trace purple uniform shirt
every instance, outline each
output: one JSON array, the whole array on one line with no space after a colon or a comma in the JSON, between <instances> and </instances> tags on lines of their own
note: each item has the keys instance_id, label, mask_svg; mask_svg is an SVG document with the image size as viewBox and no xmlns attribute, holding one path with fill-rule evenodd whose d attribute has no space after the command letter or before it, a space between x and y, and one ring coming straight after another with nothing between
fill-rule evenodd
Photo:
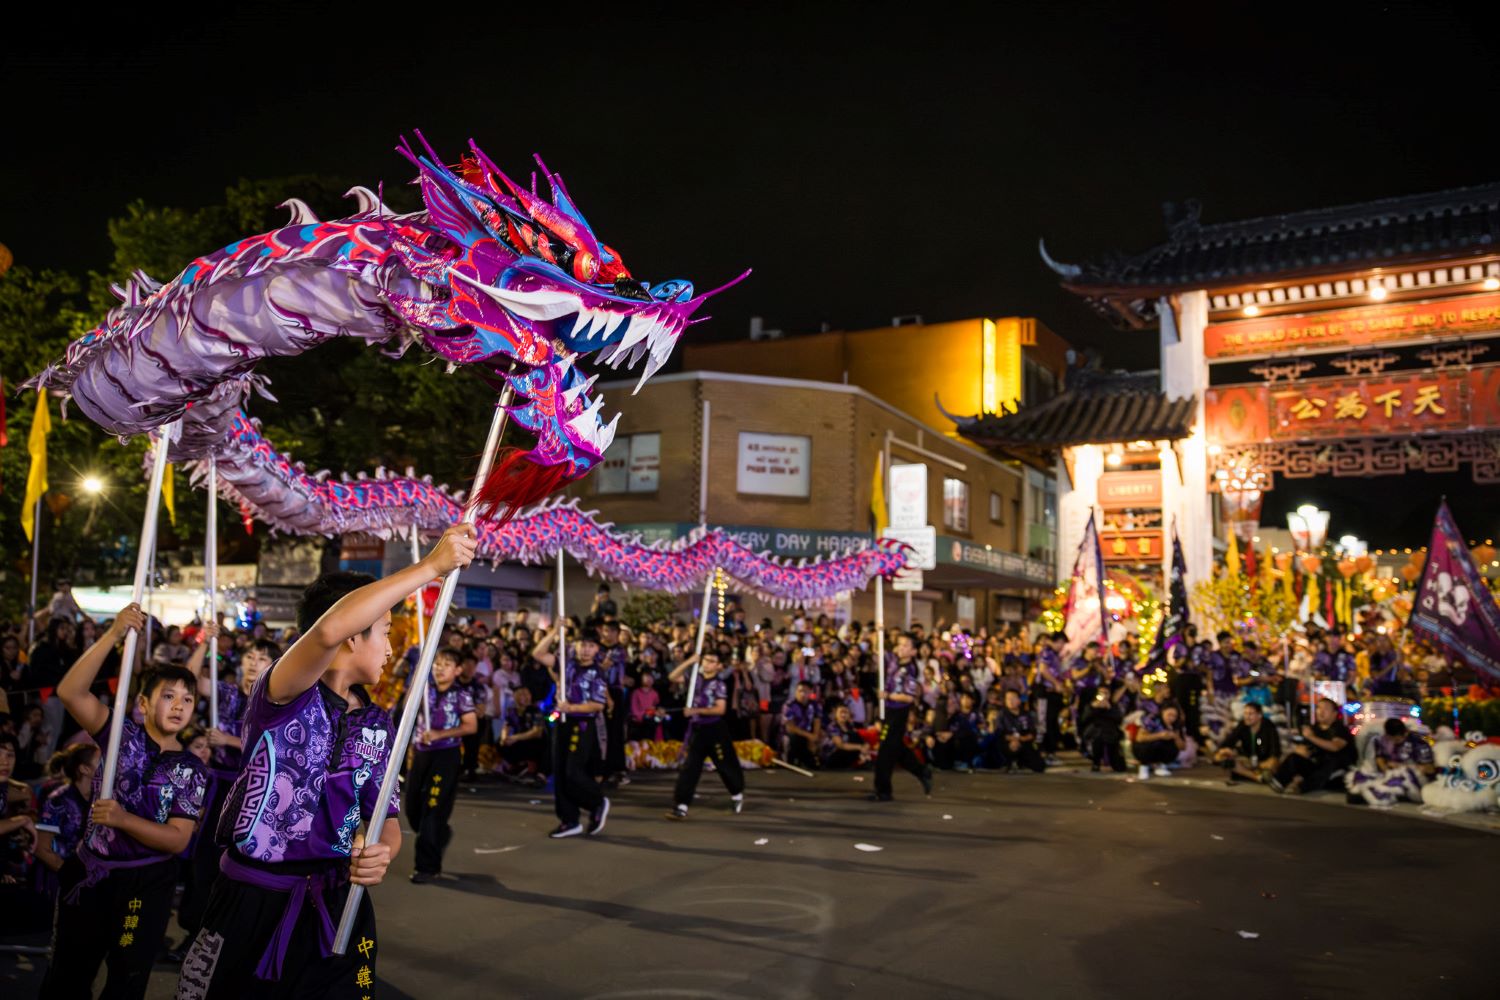
<instances>
[{"instance_id":1,"label":"purple uniform shirt","mask_svg":"<svg viewBox=\"0 0 1500 1000\"><path fill-rule=\"evenodd\" d=\"M919 668L915 660L905 664L895 661L888 666L886 676L886 692L888 705L895 708L910 708L911 702L893 702L889 696L896 694L908 695L914 699L920 694L920 683Z\"/></svg>"},{"instance_id":2,"label":"purple uniform shirt","mask_svg":"<svg viewBox=\"0 0 1500 1000\"><path fill-rule=\"evenodd\" d=\"M603 706L609 699L606 680L596 665L585 667L575 667L569 671L567 682L567 703L575 705L593 701ZM569 715L589 715L596 714L575 711L570 711Z\"/></svg>"},{"instance_id":3,"label":"purple uniform shirt","mask_svg":"<svg viewBox=\"0 0 1500 1000\"><path fill-rule=\"evenodd\" d=\"M65 860L75 855L88 821L90 802L79 793L71 782L51 792L43 806L37 825L37 830L44 830L53 834L52 851Z\"/></svg>"},{"instance_id":4,"label":"purple uniform shirt","mask_svg":"<svg viewBox=\"0 0 1500 1000\"><path fill-rule=\"evenodd\" d=\"M435 685L428 685L426 690L429 725L433 731L457 729L461 723L463 714L475 712L475 708L470 689L456 681L445 691L439 691ZM424 752L450 749L460 745L461 737L451 736L428 743L418 742L417 749Z\"/></svg>"},{"instance_id":5,"label":"purple uniform shirt","mask_svg":"<svg viewBox=\"0 0 1500 1000\"><path fill-rule=\"evenodd\" d=\"M711 708L720 700L725 701L727 710L727 686L722 672L709 679L700 677L694 692L692 708ZM725 716L694 716L689 720L690 727L698 727L710 725L723 720Z\"/></svg>"},{"instance_id":6,"label":"purple uniform shirt","mask_svg":"<svg viewBox=\"0 0 1500 1000\"><path fill-rule=\"evenodd\" d=\"M959 711L950 715L947 726L948 730L956 735L967 734L978 735L982 728L984 718L976 711L965 712Z\"/></svg>"},{"instance_id":7,"label":"purple uniform shirt","mask_svg":"<svg viewBox=\"0 0 1500 1000\"><path fill-rule=\"evenodd\" d=\"M1062 663L1061 657L1055 649L1047 647L1041 650L1038 656L1037 682L1046 690L1050 692L1056 692L1062 690L1067 676Z\"/></svg>"},{"instance_id":8,"label":"purple uniform shirt","mask_svg":"<svg viewBox=\"0 0 1500 1000\"><path fill-rule=\"evenodd\" d=\"M141 726L128 718L123 722L113 798L134 815L162 825L177 817L198 821L202 815L209 775L205 764L186 750L163 751ZM120 830L90 823L84 838L91 852L101 860L119 861L140 859L161 854ZM101 763L94 776L94 797L98 798L104 769ZM108 727L107 722L98 735L104 735Z\"/></svg>"},{"instance_id":9,"label":"purple uniform shirt","mask_svg":"<svg viewBox=\"0 0 1500 1000\"><path fill-rule=\"evenodd\" d=\"M1377 758L1400 764L1410 763L1422 765L1433 763L1433 749L1421 736L1409 732L1403 737L1393 738L1382 733L1376 739L1375 753Z\"/></svg>"},{"instance_id":10,"label":"purple uniform shirt","mask_svg":"<svg viewBox=\"0 0 1500 1000\"><path fill-rule=\"evenodd\" d=\"M247 858L260 862L337 861L349 858L355 833L373 810L388 762L396 728L385 710L370 703L362 688L351 689L362 706L354 708L320 681L284 706L270 701L266 686L274 667L256 681L244 719L245 763L229 792L219 822L217 839ZM400 816L399 792L390 799L386 819Z\"/></svg>"},{"instance_id":11,"label":"purple uniform shirt","mask_svg":"<svg viewBox=\"0 0 1500 1000\"><path fill-rule=\"evenodd\" d=\"M243 721L248 699L237 685L221 681L216 683L218 688L218 706L219 730L236 737L243 737ZM237 748L226 746L214 749L211 761L212 768L234 775L238 773L242 760L242 751Z\"/></svg>"},{"instance_id":12,"label":"purple uniform shirt","mask_svg":"<svg viewBox=\"0 0 1500 1000\"><path fill-rule=\"evenodd\" d=\"M629 660L627 650L622 646L618 645L602 649L600 655L603 667L607 686L612 689L619 690L624 689L624 679L627 672Z\"/></svg>"},{"instance_id":13,"label":"purple uniform shirt","mask_svg":"<svg viewBox=\"0 0 1500 1000\"><path fill-rule=\"evenodd\" d=\"M1013 713L1003 708L998 717L997 732L1004 736L1023 736L1035 735L1035 719L1030 713L1022 711Z\"/></svg>"},{"instance_id":14,"label":"purple uniform shirt","mask_svg":"<svg viewBox=\"0 0 1500 1000\"><path fill-rule=\"evenodd\" d=\"M835 722L830 722L824 731L820 752L822 759L826 760L839 750L838 743L855 743L860 742L853 726L846 728Z\"/></svg>"},{"instance_id":15,"label":"purple uniform shirt","mask_svg":"<svg viewBox=\"0 0 1500 1000\"><path fill-rule=\"evenodd\" d=\"M1234 680L1235 676L1230 658L1219 652L1215 651L1207 654L1206 659L1212 688L1215 693L1221 695L1233 695L1237 690Z\"/></svg>"},{"instance_id":16,"label":"purple uniform shirt","mask_svg":"<svg viewBox=\"0 0 1500 1000\"><path fill-rule=\"evenodd\" d=\"M819 713L818 706L810 700L805 703L800 703L794 699L787 702L783 710L783 718L785 723L795 726L809 733L813 732Z\"/></svg>"},{"instance_id":17,"label":"purple uniform shirt","mask_svg":"<svg viewBox=\"0 0 1500 1000\"><path fill-rule=\"evenodd\" d=\"M1313 671L1316 677L1329 680L1346 682L1356 673L1356 661L1354 655L1342 649L1332 652L1325 649L1315 655L1313 661Z\"/></svg>"}]
</instances>

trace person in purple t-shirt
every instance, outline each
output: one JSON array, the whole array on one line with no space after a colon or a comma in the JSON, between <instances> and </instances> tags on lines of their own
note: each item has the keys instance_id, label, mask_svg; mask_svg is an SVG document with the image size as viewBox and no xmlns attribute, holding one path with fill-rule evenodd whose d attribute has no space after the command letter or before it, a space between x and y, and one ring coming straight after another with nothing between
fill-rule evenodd
<instances>
[{"instance_id":1,"label":"person in purple t-shirt","mask_svg":"<svg viewBox=\"0 0 1500 1000\"><path fill-rule=\"evenodd\" d=\"M67 860L76 854L86 825L93 793L93 776L97 769L100 751L96 745L89 743L77 743L61 750L53 756L53 763L60 768L67 781L48 795L36 824L38 837L35 852L38 860L50 873L49 886L55 892L56 877Z\"/></svg>"},{"instance_id":2,"label":"person in purple t-shirt","mask_svg":"<svg viewBox=\"0 0 1500 1000\"><path fill-rule=\"evenodd\" d=\"M926 795L931 796L932 774L930 765L919 761L906 741L909 714L921 691L916 643L912 635L902 634L895 640L894 661L879 666L886 671L886 691L885 718L880 725L880 738L876 759L875 790L869 797L876 801L891 801L893 794L891 778L895 765L899 763L919 779Z\"/></svg>"},{"instance_id":3,"label":"person in purple t-shirt","mask_svg":"<svg viewBox=\"0 0 1500 1000\"><path fill-rule=\"evenodd\" d=\"M52 959L40 995L44 997L88 996L101 962L108 970L104 996L142 997L170 917L176 870L175 856L187 849L202 812L207 781L206 766L182 748L176 736L192 721L196 678L181 666L166 666L145 673L135 702L143 722L123 718L112 799L97 798L103 767L95 773L95 794L81 846L62 866ZM66 710L91 737L104 738L113 712L89 692L103 663L129 629L144 630L146 616L133 603L120 611L108 631L74 663L56 689Z\"/></svg>"},{"instance_id":4,"label":"person in purple t-shirt","mask_svg":"<svg viewBox=\"0 0 1500 1000\"><path fill-rule=\"evenodd\" d=\"M606 739L603 714L609 697L606 680L598 664L599 640L596 630L586 629L578 639L567 667L566 689L558 692L557 710L563 717L555 727L553 755L554 805L559 824L549 835L553 840L584 834L581 818L583 809L590 813L589 836L597 835L604 827L611 804L593 777L593 768L604 756ZM557 657L546 650L558 639L555 627L542 637L533 651L533 657L557 678Z\"/></svg>"},{"instance_id":5,"label":"person in purple t-shirt","mask_svg":"<svg viewBox=\"0 0 1500 1000\"><path fill-rule=\"evenodd\" d=\"M685 821L707 757L712 756L718 773L730 794L732 812L739 814L743 808L744 776L725 718L728 701L727 685L721 675L722 663L716 650L705 649L700 657L689 657L675 667L668 680L675 684L696 662L699 667L699 679L694 691L693 703L683 709L690 723L686 741L686 756L680 768L674 791L674 808L666 814L669 819Z\"/></svg>"},{"instance_id":6,"label":"person in purple t-shirt","mask_svg":"<svg viewBox=\"0 0 1500 1000\"><path fill-rule=\"evenodd\" d=\"M821 742L822 722L820 706L812 700L813 684L804 680L797 683L794 696L782 709L782 727L784 743L784 761L809 769L817 766L816 751Z\"/></svg>"},{"instance_id":7,"label":"person in purple t-shirt","mask_svg":"<svg viewBox=\"0 0 1500 1000\"><path fill-rule=\"evenodd\" d=\"M452 834L448 821L452 812L463 754L462 739L478 731L478 722L470 688L458 682L461 655L451 648L438 651L434 661L430 682L426 689L428 730L416 738L412 764L406 778L408 822L417 834L415 852L415 867L410 879L415 884L427 883L440 874L443 852Z\"/></svg>"},{"instance_id":8,"label":"person in purple t-shirt","mask_svg":"<svg viewBox=\"0 0 1500 1000\"><path fill-rule=\"evenodd\" d=\"M473 525L452 526L422 560L377 581L363 573L326 573L305 590L297 612L298 639L253 688L243 722L244 765L229 792L216 832L225 851L200 930L184 960L178 984L178 1000L255 996L371 997L378 951L371 896L362 895L345 955L333 955L333 926L346 903L351 883L366 886L381 884L402 840L399 796L393 796L383 817L372 814L394 750L396 728L387 712L371 702L364 686L376 683L391 656L391 608L430 581L471 563L476 548Z\"/></svg>"}]
</instances>

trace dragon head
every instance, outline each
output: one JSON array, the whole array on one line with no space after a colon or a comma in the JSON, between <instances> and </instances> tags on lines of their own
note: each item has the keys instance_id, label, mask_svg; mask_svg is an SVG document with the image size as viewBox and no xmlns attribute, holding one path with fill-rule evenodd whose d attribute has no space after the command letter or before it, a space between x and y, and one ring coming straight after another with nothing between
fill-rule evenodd
<instances>
[{"instance_id":1,"label":"dragon head","mask_svg":"<svg viewBox=\"0 0 1500 1000\"><path fill-rule=\"evenodd\" d=\"M481 366L510 385L519 401L511 406L512 419L537 437L530 451L507 450L474 500L485 510L516 509L537 501L596 466L612 442L618 414L607 424L601 418L602 400L589 397L593 380L577 370L576 360L591 353L609 367L643 367L636 391L663 366L696 313L710 297L744 279L748 271L721 288L699 295L689 281L676 279L652 284L634 278L617 251L600 241L571 198L561 177L535 158L549 193L542 196L534 172L529 189L512 181L473 142L458 168L445 167L418 131L423 155L404 142L400 150L416 167L427 219L402 225L391 246L422 285L418 295L387 292L393 308L417 330L428 349L454 363Z\"/></svg>"}]
</instances>

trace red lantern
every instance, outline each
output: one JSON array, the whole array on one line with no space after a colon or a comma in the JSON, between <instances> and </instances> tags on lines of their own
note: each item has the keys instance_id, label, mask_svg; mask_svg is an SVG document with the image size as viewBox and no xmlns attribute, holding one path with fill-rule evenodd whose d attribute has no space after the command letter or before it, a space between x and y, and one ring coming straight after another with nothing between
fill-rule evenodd
<instances>
[{"instance_id":1,"label":"red lantern","mask_svg":"<svg viewBox=\"0 0 1500 1000\"><path fill-rule=\"evenodd\" d=\"M1304 555L1301 560L1301 565L1305 573L1309 575L1315 575L1320 572L1322 565L1322 561L1318 556L1312 555Z\"/></svg>"},{"instance_id":2,"label":"red lantern","mask_svg":"<svg viewBox=\"0 0 1500 1000\"><path fill-rule=\"evenodd\" d=\"M1346 581L1355 574L1357 568L1355 560L1345 559L1340 561L1336 564L1338 572Z\"/></svg>"}]
</instances>

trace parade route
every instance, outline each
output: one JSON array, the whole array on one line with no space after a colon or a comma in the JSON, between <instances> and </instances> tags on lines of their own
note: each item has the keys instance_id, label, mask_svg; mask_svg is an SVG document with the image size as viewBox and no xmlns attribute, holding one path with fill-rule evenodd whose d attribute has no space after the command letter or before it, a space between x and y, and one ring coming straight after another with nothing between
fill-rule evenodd
<instances>
[{"instance_id":1,"label":"parade route","mask_svg":"<svg viewBox=\"0 0 1500 1000\"><path fill-rule=\"evenodd\" d=\"M668 776L641 777L618 795L603 836L554 842L543 836L554 824L549 796L491 784L468 786L459 800L445 878L431 885L411 886L409 846L375 896L380 927L380 997L678 997L1159 997L1163 991L1225 996L1347 995L1379 984L1382 991L1478 996L1488 989L1484 924L1456 912L1435 920L1441 886L1463 886L1464 899L1490 899L1499 888L1491 835L1398 816L1253 795L1219 794L1159 780L1137 783L1060 775L940 775L932 800L898 775L896 803L880 806L862 800L870 784L844 772L811 778L752 771L746 813L729 817L722 790L711 774L687 824L667 822ZM175 971L159 965L149 996L171 998Z\"/></svg>"}]
</instances>

